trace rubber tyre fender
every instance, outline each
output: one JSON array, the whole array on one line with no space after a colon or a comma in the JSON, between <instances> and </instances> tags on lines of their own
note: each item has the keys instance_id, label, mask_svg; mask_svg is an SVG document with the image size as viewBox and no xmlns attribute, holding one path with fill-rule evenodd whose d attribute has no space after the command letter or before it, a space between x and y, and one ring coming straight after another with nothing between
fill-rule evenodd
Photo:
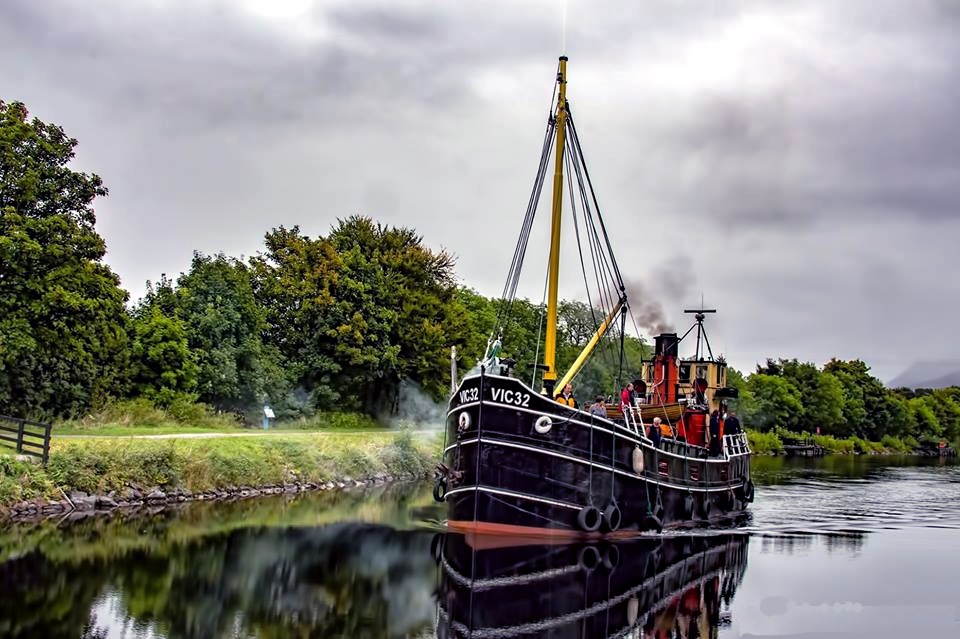
<instances>
[{"instance_id":1,"label":"rubber tyre fender","mask_svg":"<svg viewBox=\"0 0 960 639\"><path fill-rule=\"evenodd\" d=\"M594 532L598 530L602 522L603 517L599 509L593 506L585 506L579 511L577 518L577 522L580 529L586 532Z\"/></svg>"},{"instance_id":2,"label":"rubber tyre fender","mask_svg":"<svg viewBox=\"0 0 960 639\"><path fill-rule=\"evenodd\" d=\"M694 515L695 511L695 501L692 494L688 493L684 499L683 512L685 519L692 519Z\"/></svg>"},{"instance_id":3,"label":"rubber tyre fender","mask_svg":"<svg viewBox=\"0 0 960 639\"><path fill-rule=\"evenodd\" d=\"M447 491L446 479L442 477L438 477L434 480L434 484L432 492L433 498L436 502L444 502Z\"/></svg>"},{"instance_id":4,"label":"rubber tyre fender","mask_svg":"<svg viewBox=\"0 0 960 639\"><path fill-rule=\"evenodd\" d=\"M663 526L662 519L651 513L647 515L644 519L644 523L643 525L645 530L650 530L655 531L658 533L662 532Z\"/></svg>"},{"instance_id":5,"label":"rubber tyre fender","mask_svg":"<svg viewBox=\"0 0 960 639\"><path fill-rule=\"evenodd\" d=\"M614 532L618 530L622 522L622 515L620 510L616 503L611 503L603 512L603 518L605 526L609 532Z\"/></svg>"},{"instance_id":6,"label":"rubber tyre fender","mask_svg":"<svg viewBox=\"0 0 960 639\"><path fill-rule=\"evenodd\" d=\"M705 495L703 504L702 509L702 515L704 520L709 520L712 510L712 503L708 495Z\"/></svg>"},{"instance_id":7,"label":"rubber tyre fender","mask_svg":"<svg viewBox=\"0 0 960 639\"><path fill-rule=\"evenodd\" d=\"M755 492L754 487L753 480L747 479L743 487L744 498L746 502L751 503L754 501Z\"/></svg>"}]
</instances>

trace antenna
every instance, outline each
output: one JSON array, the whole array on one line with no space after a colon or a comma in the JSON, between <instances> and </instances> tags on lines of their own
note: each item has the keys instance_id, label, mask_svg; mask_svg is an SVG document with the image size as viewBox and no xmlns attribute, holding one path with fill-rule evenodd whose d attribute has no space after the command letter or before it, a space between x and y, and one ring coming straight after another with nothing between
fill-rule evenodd
<instances>
[{"instance_id":1,"label":"antenna","mask_svg":"<svg viewBox=\"0 0 960 639\"><path fill-rule=\"evenodd\" d=\"M701 308L693 309L684 309L684 313L691 313L695 314L695 323L684 335L681 339L685 338L695 327L697 330L697 338L695 354L695 359L699 360L701 356L701 338L706 347L706 352L709 356L710 360L714 359L704 325L705 316L709 313L717 313L716 309L709 309L703 308L701 303Z\"/></svg>"}]
</instances>

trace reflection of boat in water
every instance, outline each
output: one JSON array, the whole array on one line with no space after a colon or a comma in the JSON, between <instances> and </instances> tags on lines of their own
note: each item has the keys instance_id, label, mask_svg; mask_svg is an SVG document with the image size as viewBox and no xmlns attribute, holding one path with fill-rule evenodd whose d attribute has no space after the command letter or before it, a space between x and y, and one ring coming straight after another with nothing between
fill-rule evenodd
<instances>
[{"instance_id":1,"label":"reflection of boat in water","mask_svg":"<svg viewBox=\"0 0 960 639\"><path fill-rule=\"evenodd\" d=\"M717 637L718 629L731 623L726 610L745 573L748 536L731 534L703 536L647 537L599 544L484 546L482 538L445 535L439 559L442 571L437 638L578 637L684 637Z\"/></svg>"}]
</instances>

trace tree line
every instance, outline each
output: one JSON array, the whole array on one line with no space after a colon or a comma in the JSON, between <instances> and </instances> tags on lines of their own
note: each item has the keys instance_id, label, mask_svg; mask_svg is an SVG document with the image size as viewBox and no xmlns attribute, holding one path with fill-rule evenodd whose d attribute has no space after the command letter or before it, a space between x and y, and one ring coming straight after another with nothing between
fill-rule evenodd
<instances>
[{"instance_id":1,"label":"tree line","mask_svg":"<svg viewBox=\"0 0 960 639\"><path fill-rule=\"evenodd\" d=\"M147 286L146 296L133 303L113 272L102 262L107 246L95 229L94 200L108 193L99 176L70 169L76 143L61 127L30 118L23 103L0 103L0 413L41 418L78 416L116 399L145 398L162 407L199 401L223 411L252 412L268 402L279 416L306 415L318 410L356 410L378 414L396 409L401 383L411 383L438 401L449 387L450 348L459 346L461 370L476 364L505 305L457 284L451 255L428 248L414 229L385 226L361 215L339 220L326 236L308 237L297 228L276 227L265 234L263 251L247 261L228 256L195 254L189 269L174 280L164 276ZM517 374L532 374L542 306L520 299L510 305L506 352L517 360ZM599 321L585 303L562 303L559 357L562 366L572 361ZM585 388L612 388L617 382L610 345L583 374ZM629 353L640 353L639 339L627 343Z\"/></svg>"},{"instance_id":2,"label":"tree line","mask_svg":"<svg viewBox=\"0 0 960 639\"><path fill-rule=\"evenodd\" d=\"M402 386L409 383L439 402L450 389L450 347L457 346L461 374L482 356L496 325L503 332L505 355L516 360L515 374L534 383L542 353L543 304L518 299L510 303L488 298L457 283L452 256L429 248L412 228L388 227L361 215L339 220L325 236L307 237L297 226L274 228L265 234L263 250L250 259L196 253L188 270L173 280L163 275L134 303L103 259L107 247L95 228L94 201L109 194L100 177L69 168L77 142L59 127L30 117L23 103L0 101L0 413L38 418L77 417L117 399L144 398L161 407L202 402L218 410L251 414L268 402L281 418L328 410L362 411L375 415L396 411ZM821 368L794 360L769 361L746 378L731 370L730 381L741 389L740 412L748 426L762 430L820 430L825 434L881 439L885 435L926 439L960 437L960 389L916 391L886 389L863 362L831 361ZM616 392L625 381L637 377L649 347L638 337L620 336L616 327L575 381L575 394L583 402ZM602 313L581 301L564 301L559 308L557 368L565 370L593 334Z\"/></svg>"},{"instance_id":3,"label":"tree line","mask_svg":"<svg viewBox=\"0 0 960 639\"><path fill-rule=\"evenodd\" d=\"M880 441L885 437L933 442L944 440L955 442L960 440L960 388L928 389L888 388L877 378L870 374L867 364L859 360L845 361L833 359L820 368L811 363L790 359L769 360L746 378L734 372L729 376L732 384L740 389L739 407L741 415L750 427L763 431L782 430L823 434L841 438L856 437L872 441Z\"/></svg>"}]
</instances>

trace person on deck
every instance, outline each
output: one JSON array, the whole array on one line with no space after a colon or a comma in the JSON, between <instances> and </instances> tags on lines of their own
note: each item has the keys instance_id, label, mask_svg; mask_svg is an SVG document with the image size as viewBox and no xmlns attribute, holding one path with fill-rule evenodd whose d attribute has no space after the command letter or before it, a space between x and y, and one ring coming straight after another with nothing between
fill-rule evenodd
<instances>
[{"instance_id":1,"label":"person on deck","mask_svg":"<svg viewBox=\"0 0 960 639\"><path fill-rule=\"evenodd\" d=\"M742 427L735 411L731 411L724 421L724 431L729 434L733 435L742 433Z\"/></svg>"},{"instance_id":2,"label":"person on deck","mask_svg":"<svg viewBox=\"0 0 960 639\"><path fill-rule=\"evenodd\" d=\"M659 446L661 438L661 419L658 417L654 417L652 424L648 428L647 436L652 440L654 446Z\"/></svg>"},{"instance_id":3,"label":"person on deck","mask_svg":"<svg viewBox=\"0 0 960 639\"><path fill-rule=\"evenodd\" d=\"M628 406L633 406L634 390L634 386L632 383L628 383L621 393L621 404Z\"/></svg>"},{"instance_id":4,"label":"person on deck","mask_svg":"<svg viewBox=\"0 0 960 639\"><path fill-rule=\"evenodd\" d=\"M607 417L607 411L605 401L603 395L597 395L593 404L589 408L589 412L594 415L602 417Z\"/></svg>"},{"instance_id":5,"label":"person on deck","mask_svg":"<svg viewBox=\"0 0 960 639\"><path fill-rule=\"evenodd\" d=\"M659 428L663 437L674 437L674 433L672 427L669 423L663 423L659 418L655 418L655 421L660 421Z\"/></svg>"},{"instance_id":6,"label":"person on deck","mask_svg":"<svg viewBox=\"0 0 960 639\"><path fill-rule=\"evenodd\" d=\"M717 456L721 455L722 445L722 420L720 416L719 411L715 409L711 414L709 425L709 436L710 434L709 449L710 455Z\"/></svg>"},{"instance_id":7,"label":"person on deck","mask_svg":"<svg viewBox=\"0 0 960 639\"><path fill-rule=\"evenodd\" d=\"M571 384L566 384L562 393L556 396L555 400L572 408L580 408L573 396Z\"/></svg>"}]
</instances>

